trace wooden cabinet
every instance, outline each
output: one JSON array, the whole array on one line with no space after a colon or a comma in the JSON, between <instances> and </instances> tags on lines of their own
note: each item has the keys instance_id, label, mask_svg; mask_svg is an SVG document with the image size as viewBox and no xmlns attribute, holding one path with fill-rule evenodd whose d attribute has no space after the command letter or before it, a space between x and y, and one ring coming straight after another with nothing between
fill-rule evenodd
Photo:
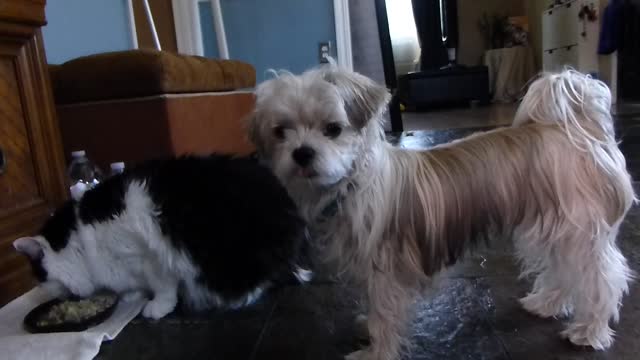
<instances>
[{"instance_id":1,"label":"wooden cabinet","mask_svg":"<svg viewBox=\"0 0 640 360\"><path fill-rule=\"evenodd\" d=\"M64 172L65 168L59 131L48 74L40 27L44 24L44 0L2 0L0 4L0 292L0 306L32 287L33 283L28 263L14 251L12 243L17 237L36 234L42 223L55 207L65 200L66 192Z\"/></svg>"}]
</instances>

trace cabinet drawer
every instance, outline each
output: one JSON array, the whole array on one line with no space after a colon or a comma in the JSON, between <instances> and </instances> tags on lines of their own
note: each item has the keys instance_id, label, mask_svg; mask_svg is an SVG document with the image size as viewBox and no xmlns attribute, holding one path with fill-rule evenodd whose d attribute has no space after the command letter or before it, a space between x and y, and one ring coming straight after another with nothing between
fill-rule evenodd
<instances>
[{"instance_id":1,"label":"cabinet drawer","mask_svg":"<svg viewBox=\"0 0 640 360\"><path fill-rule=\"evenodd\" d=\"M6 56L0 56L0 93L2 97L0 101L0 115L2 119L0 123L0 149L3 159L2 169L0 175L0 217L7 214L33 205L41 199L41 193L38 186L29 139L29 134L23 111L23 106L20 96L18 78L13 60Z\"/></svg>"}]
</instances>

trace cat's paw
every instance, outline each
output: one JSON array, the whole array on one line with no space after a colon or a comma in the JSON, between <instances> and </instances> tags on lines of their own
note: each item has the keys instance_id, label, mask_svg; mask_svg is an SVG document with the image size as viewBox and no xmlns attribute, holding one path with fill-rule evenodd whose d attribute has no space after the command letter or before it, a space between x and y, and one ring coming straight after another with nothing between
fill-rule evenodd
<instances>
[{"instance_id":1,"label":"cat's paw","mask_svg":"<svg viewBox=\"0 0 640 360\"><path fill-rule=\"evenodd\" d=\"M176 302L161 298L155 298L148 302L144 307L142 313L144 317L155 319L159 319L165 316L171 312L175 308Z\"/></svg>"}]
</instances>

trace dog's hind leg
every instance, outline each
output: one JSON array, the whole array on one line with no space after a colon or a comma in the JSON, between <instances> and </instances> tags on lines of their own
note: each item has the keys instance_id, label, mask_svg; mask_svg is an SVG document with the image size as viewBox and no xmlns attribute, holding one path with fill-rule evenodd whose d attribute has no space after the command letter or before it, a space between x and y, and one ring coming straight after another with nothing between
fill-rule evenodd
<instances>
[{"instance_id":1,"label":"dog's hind leg","mask_svg":"<svg viewBox=\"0 0 640 360\"><path fill-rule=\"evenodd\" d=\"M544 239L537 233L533 233L526 236L518 236L515 241L516 253L521 263L523 270L522 276L536 275L532 290L525 297L520 299L522 306L529 312L544 318L568 315L572 312L572 286L570 276L562 272L562 258L554 248L551 241Z\"/></svg>"},{"instance_id":2,"label":"dog's hind leg","mask_svg":"<svg viewBox=\"0 0 640 360\"><path fill-rule=\"evenodd\" d=\"M564 271L573 276L574 292L574 316L561 335L566 337L575 345L590 346L598 350L605 349L612 345L614 332L609 326L609 321L617 322L622 297L628 290L628 283L631 277L631 272L624 257L616 245L615 240L617 232L617 227L595 240L593 248L589 247L591 251L570 251L567 255L566 267L559 271Z\"/></svg>"},{"instance_id":3,"label":"dog's hind leg","mask_svg":"<svg viewBox=\"0 0 640 360\"><path fill-rule=\"evenodd\" d=\"M380 270L375 270L368 282L369 309L367 319L367 325L371 343L369 347L346 356L346 360L396 360L400 358L407 341L404 335L407 327L408 315L415 298L416 291L403 286L391 273L384 273Z\"/></svg>"},{"instance_id":4,"label":"dog's hind leg","mask_svg":"<svg viewBox=\"0 0 640 360\"><path fill-rule=\"evenodd\" d=\"M554 259L542 272L537 275L531 292L519 300L523 308L529 312L544 318L563 316L571 315L573 309L571 284L566 281L566 274L562 273L561 267L557 265L557 259Z\"/></svg>"}]
</instances>

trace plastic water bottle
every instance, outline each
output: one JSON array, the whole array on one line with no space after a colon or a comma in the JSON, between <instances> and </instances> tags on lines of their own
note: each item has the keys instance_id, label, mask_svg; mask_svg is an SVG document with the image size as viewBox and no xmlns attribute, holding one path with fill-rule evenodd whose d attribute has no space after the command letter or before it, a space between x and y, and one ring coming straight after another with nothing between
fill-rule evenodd
<instances>
[{"instance_id":1,"label":"plastic water bottle","mask_svg":"<svg viewBox=\"0 0 640 360\"><path fill-rule=\"evenodd\" d=\"M123 173L125 169L125 163L123 162L116 162L110 164L110 176L112 176Z\"/></svg>"},{"instance_id":2,"label":"plastic water bottle","mask_svg":"<svg viewBox=\"0 0 640 360\"><path fill-rule=\"evenodd\" d=\"M101 172L98 167L89 160L84 150L72 152L72 160L68 170L68 174L70 181L70 191L71 195L74 200L79 200L86 191L94 187L102 181L103 177Z\"/></svg>"}]
</instances>

